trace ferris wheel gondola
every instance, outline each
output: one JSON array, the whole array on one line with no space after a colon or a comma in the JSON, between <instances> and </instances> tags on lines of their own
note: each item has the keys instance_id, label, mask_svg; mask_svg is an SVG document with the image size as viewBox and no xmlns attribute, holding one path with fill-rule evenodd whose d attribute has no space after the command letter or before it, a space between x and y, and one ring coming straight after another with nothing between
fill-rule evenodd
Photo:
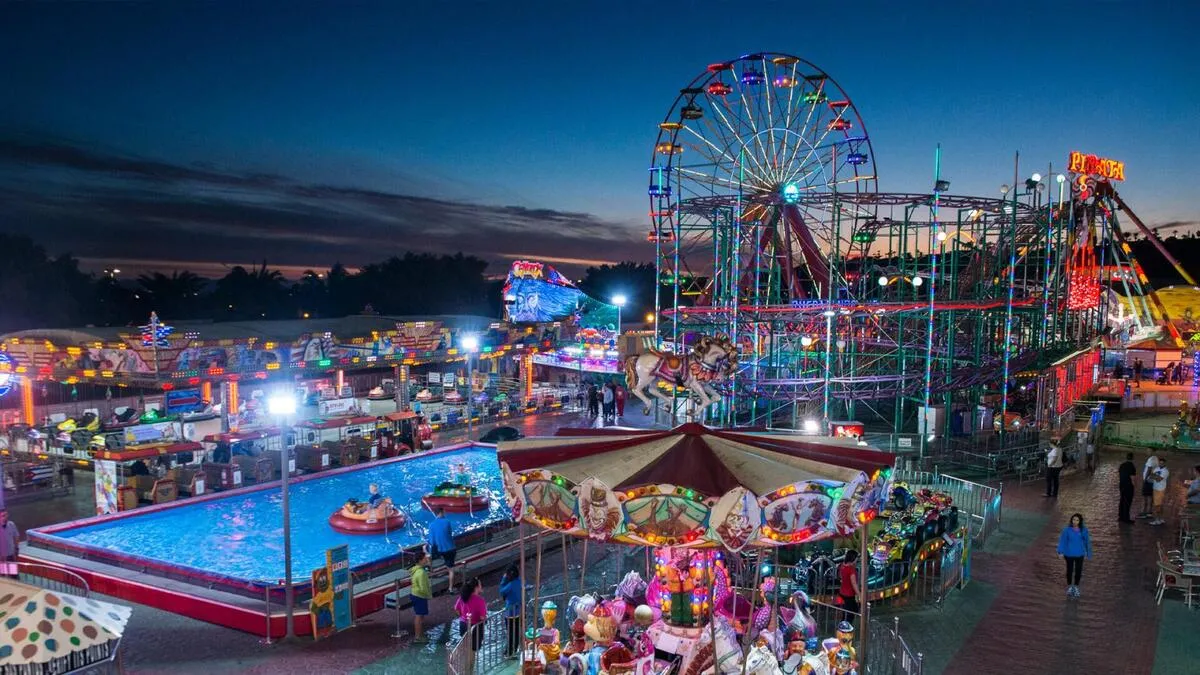
<instances>
[{"instance_id":1,"label":"ferris wheel gondola","mask_svg":"<svg viewBox=\"0 0 1200 675\"><path fill-rule=\"evenodd\" d=\"M827 199L830 195L876 191L875 163L865 125L849 97L828 74L805 60L786 54L760 53L710 65L682 90L660 126L652 158L649 190L652 227L648 239L660 246L660 256L668 257L675 276L705 279L697 304L724 305L751 294L764 304L825 297L840 281L831 279L831 257L850 254L856 247L864 252L870 242L855 234L875 215L871 205ZM726 262L738 260L732 271Z\"/></svg>"}]
</instances>

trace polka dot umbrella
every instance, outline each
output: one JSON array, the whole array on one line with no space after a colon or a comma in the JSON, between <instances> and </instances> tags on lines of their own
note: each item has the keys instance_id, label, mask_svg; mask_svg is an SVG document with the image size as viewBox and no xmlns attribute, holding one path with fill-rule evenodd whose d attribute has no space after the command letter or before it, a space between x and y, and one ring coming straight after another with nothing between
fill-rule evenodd
<instances>
[{"instance_id":1,"label":"polka dot umbrella","mask_svg":"<svg viewBox=\"0 0 1200 675\"><path fill-rule=\"evenodd\" d=\"M119 641L132 610L125 606L43 589L7 579L0 579L0 668L7 672L67 672L102 662L110 658Z\"/></svg>"}]
</instances>

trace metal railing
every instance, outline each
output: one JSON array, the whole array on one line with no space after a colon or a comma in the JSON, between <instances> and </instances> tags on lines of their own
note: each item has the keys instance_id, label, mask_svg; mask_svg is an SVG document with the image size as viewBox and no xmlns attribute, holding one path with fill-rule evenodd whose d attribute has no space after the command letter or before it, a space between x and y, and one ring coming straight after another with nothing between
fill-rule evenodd
<instances>
[{"instance_id":1,"label":"metal railing","mask_svg":"<svg viewBox=\"0 0 1200 675\"><path fill-rule=\"evenodd\" d=\"M1200 435L1190 430L1175 433L1173 424L1153 424L1131 420L1107 420L1101 425L1100 442L1104 444L1130 446L1151 449L1167 449L1188 452L1200 452Z\"/></svg>"},{"instance_id":2,"label":"metal railing","mask_svg":"<svg viewBox=\"0 0 1200 675\"><path fill-rule=\"evenodd\" d=\"M448 675L481 675L498 667L505 659L505 651L507 644L507 625L503 610L489 612L484 622L482 641L477 650L472 649L472 641L469 635L463 635L463 622L459 620L452 621L450 641L447 646L448 651L446 671Z\"/></svg>"},{"instance_id":3,"label":"metal railing","mask_svg":"<svg viewBox=\"0 0 1200 675\"><path fill-rule=\"evenodd\" d=\"M83 597L88 597L90 591L88 583L79 575L63 568L36 563L19 562L15 563L2 563L7 573L12 574L14 569L18 581L47 590Z\"/></svg>"},{"instance_id":4,"label":"metal railing","mask_svg":"<svg viewBox=\"0 0 1200 675\"><path fill-rule=\"evenodd\" d=\"M1002 515L1002 502L1003 482L999 483L996 488L936 472L912 471L898 471L893 480L907 482L912 490L927 487L933 490L944 492L951 496L953 505L958 507L960 518L966 518L972 540L978 546L983 547L990 536L1000 528Z\"/></svg>"},{"instance_id":5,"label":"metal railing","mask_svg":"<svg viewBox=\"0 0 1200 675\"><path fill-rule=\"evenodd\" d=\"M905 641L900 632L900 617L893 617L891 625L887 626L880 622L872 621L871 629L873 644L879 652L882 645L885 651L882 659L872 658L867 665L867 674L872 675L922 675L924 662L923 654L915 650Z\"/></svg>"}]
</instances>

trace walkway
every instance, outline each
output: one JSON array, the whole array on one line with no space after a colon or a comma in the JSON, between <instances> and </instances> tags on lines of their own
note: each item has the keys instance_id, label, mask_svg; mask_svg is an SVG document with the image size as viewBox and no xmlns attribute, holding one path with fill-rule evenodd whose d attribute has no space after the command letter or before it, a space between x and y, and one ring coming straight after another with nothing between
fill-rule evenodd
<instances>
[{"instance_id":1,"label":"walkway","mask_svg":"<svg viewBox=\"0 0 1200 675\"><path fill-rule=\"evenodd\" d=\"M1158 674L1196 672L1195 666L1180 670L1181 664L1200 664L1196 635L1200 634L1200 612L1189 612L1176 600L1165 600L1161 609L1153 599L1155 540L1172 545L1176 531L1173 526L1121 525L1116 521L1117 490L1116 470L1122 455L1108 455L1094 476L1082 473L1064 481L1058 500L1044 498L1041 483L1005 490L1003 533L988 544L988 551L972 553L972 581L961 593L953 594L942 608L901 615L902 632L926 657L926 673L975 675L1019 673L1069 673ZM1081 599L1071 601L1065 597L1064 562L1054 553L1058 535L1071 513L1084 514L1093 540L1093 560L1085 564ZM1175 465L1177 475L1183 474L1182 460ZM1144 456L1134 459L1140 468Z\"/></svg>"}]
</instances>

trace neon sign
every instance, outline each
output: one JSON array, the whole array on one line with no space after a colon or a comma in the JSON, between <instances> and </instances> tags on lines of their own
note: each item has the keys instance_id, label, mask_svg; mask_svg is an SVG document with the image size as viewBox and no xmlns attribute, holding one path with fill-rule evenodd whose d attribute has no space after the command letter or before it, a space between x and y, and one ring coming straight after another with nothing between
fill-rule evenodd
<instances>
[{"instance_id":1,"label":"neon sign","mask_svg":"<svg viewBox=\"0 0 1200 675\"><path fill-rule=\"evenodd\" d=\"M544 275L544 267L541 263L525 261L516 261L513 265L511 271L513 277L516 278L542 279Z\"/></svg>"},{"instance_id":2,"label":"neon sign","mask_svg":"<svg viewBox=\"0 0 1200 675\"><path fill-rule=\"evenodd\" d=\"M1125 181L1125 170L1124 163L1119 161L1073 151L1069 158L1069 171L1076 174L1096 176L1110 180Z\"/></svg>"}]
</instances>

